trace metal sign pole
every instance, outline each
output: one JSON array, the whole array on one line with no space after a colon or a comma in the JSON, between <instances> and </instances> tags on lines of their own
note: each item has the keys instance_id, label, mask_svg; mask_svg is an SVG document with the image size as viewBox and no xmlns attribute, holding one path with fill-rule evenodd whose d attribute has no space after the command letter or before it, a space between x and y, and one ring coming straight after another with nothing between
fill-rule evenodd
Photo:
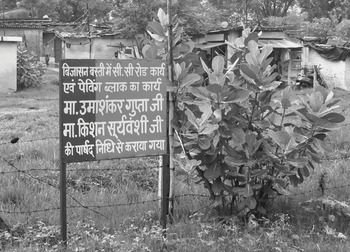
<instances>
[{"instance_id":1,"label":"metal sign pole","mask_svg":"<svg viewBox=\"0 0 350 252\"><path fill-rule=\"evenodd\" d=\"M63 143L62 134L60 134L59 137L59 147L60 169L60 213L61 235L61 239L64 247L68 246L67 245L67 204L66 183L66 168L67 164L62 161L63 153L62 145ZM62 88L60 88L59 93L59 101L60 99L59 108L61 112L63 110L62 97L63 97L62 92ZM62 132L62 116L60 112L59 119L59 132ZM61 86L62 84L62 62L60 62L60 71L59 75Z\"/></svg>"},{"instance_id":2,"label":"metal sign pole","mask_svg":"<svg viewBox=\"0 0 350 252\"><path fill-rule=\"evenodd\" d=\"M168 133L167 150L167 154L163 156L163 160L162 173L161 175L162 181L160 184L162 185L161 206L161 223L163 231L163 235L166 236L166 231L167 217L169 213L170 183L170 169L171 159L170 152L172 143L171 134L172 130L171 126L170 121L173 115L172 96L172 92L167 92L167 120L166 118ZM167 0L167 10L169 21L169 25L168 50L170 55L170 59L167 63L168 68L168 78L171 82L171 86L173 83L173 79L172 75L173 70L172 47L172 27L171 23L172 19L171 14L171 7L172 3L171 0Z\"/></svg>"},{"instance_id":3,"label":"metal sign pole","mask_svg":"<svg viewBox=\"0 0 350 252\"><path fill-rule=\"evenodd\" d=\"M170 189L169 190L169 209L171 217L173 217L174 205L175 181L174 163L172 157L173 159L174 151L173 147L174 145L174 138L173 129L171 125L171 120L173 119L175 107L173 93L169 93L169 102L168 100L169 106L169 125L168 130L169 134L168 138L169 146L169 150L168 154L170 155L169 160L169 174L170 178L169 185ZM174 84L174 68L173 59L174 61L173 52L173 35L172 12L172 0L168 0L167 10L168 18L168 39L169 61L169 78L172 87Z\"/></svg>"},{"instance_id":4,"label":"metal sign pole","mask_svg":"<svg viewBox=\"0 0 350 252\"><path fill-rule=\"evenodd\" d=\"M61 232L61 238L64 246L67 246L67 207L66 188L66 163L61 162L60 177L60 212Z\"/></svg>"},{"instance_id":5,"label":"metal sign pole","mask_svg":"<svg viewBox=\"0 0 350 252\"><path fill-rule=\"evenodd\" d=\"M161 224L163 231L163 235L165 236L166 231L168 211L169 203L169 186L170 182L169 155L164 155L163 157L162 176L162 187L161 206Z\"/></svg>"}]
</instances>

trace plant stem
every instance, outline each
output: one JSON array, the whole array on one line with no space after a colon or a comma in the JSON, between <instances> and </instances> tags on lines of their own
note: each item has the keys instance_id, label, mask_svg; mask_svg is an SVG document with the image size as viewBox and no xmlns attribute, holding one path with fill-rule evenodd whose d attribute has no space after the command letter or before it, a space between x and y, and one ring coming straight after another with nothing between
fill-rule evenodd
<instances>
[{"instance_id":1,"label":"plant stem","mask_svg":"<svg viewBox=\"0 0 350 252\"><path fill-rule=\"evenodd\" d=\"M196 170L201 178L204 180L205 186L206 186L208 190L212 200L214 200L216 197L212 189L212 186L207 178L205 178L204 174L204 170L203 172L197 165Z\"/></svg>"},{"instance_id":2,"label":"plant stem","mask_svg":"<svg viewBox=\"0 0 350 252\"><path fill-rule=\"evenodd\" d=\"M253 117L255 112L256 102L259 102L257 101L258 93L255 93L255 97L254 99L255 101L253 105L251 115L249 119L248 125L248 129L252 129L253 128L252 125Z\"/></svg>"}]
</instances>

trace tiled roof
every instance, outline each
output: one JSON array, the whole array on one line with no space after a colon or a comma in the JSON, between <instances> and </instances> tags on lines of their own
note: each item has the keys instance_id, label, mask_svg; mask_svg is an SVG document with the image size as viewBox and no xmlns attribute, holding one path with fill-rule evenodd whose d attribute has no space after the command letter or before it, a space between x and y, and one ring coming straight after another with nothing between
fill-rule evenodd
<instances>
[{"instance_id":1,"label":"tiled roof","mask_svg":"<svg viewBox=\"0 0 350 252\"><path fill-rule=\"evenodd\" d=\"M52 20L43 19L45 20L37 19L0 19L0 27L5 28L17 28L36 29L44 29L51 21Z\"/></svg>"},{"instance_id":2,"label":"tiled roof","mask_svg":"<svg viewBox=\"0 0 350 252\"><path fill-rule=\"evenodd\" d=\"M41 29L45 32L50 33L55 33L57 37L64 39L65 38L88 38L106 36L111 36L120 35L120 33L112 30L112 24L99 25L97 24L89 24L90 30L87 28L88 23L57 23L47 19L40 20L30 19L23 20L17 19L7 19L1 20L0 18L0 28L7 28L30 29Z\"/></svg>"}]
</instances>

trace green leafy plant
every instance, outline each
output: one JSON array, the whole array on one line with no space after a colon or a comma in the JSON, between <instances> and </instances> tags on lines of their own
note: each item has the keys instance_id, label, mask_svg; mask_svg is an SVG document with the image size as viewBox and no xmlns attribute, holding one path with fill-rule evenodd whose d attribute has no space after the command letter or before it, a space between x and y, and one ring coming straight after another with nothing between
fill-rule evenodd
<instances>
[{"instance_id":1,"label":"green leafy plant","mask_svg":"<svg viewBox=\"0 0 350 252\"><path fill-rule=\"evenodd\" d=\"M173 43L176 87L176 108L173 126L178 140L175 149L177 153L177 162L187 173L196 173L199 179L196 183L202 183L209 192L219 214L236 214L246 218L251 213L263 215L267 214L267 202L279 195L288 195L288 185L299 186L321 160L320 156L325 154L324 143L327 133L335 129L345 118L334 110L338 108L336 104L339 100L333 101L333 92L322 87L316 87L310 95L293 95L293 90L289 87L282 90L278 88L281 83L275 80L277 76L275 65L271 65L273 48L268 45L260 49L257 42L259 35L248 28L243 31L243 35L230 45L237 51L227 63L223 56L216 56L209 67L201 60L201 67L196 64L198 58L194 57L190 43ZM156 42L165 42L167 34L162 16L159 17L161 24L152 23L151 27L160 27L149 32ZM199 73L202 66L208 77L206 82ZM176 38L180 37L178 33L174 33ZM148 51L155 48L150 45Z\"/></svg>"},{"instance_id":2,"label":"green leafy plant","mask_svg":"<svg viewBox=\"0 0 350 252\"><path fill-rule=\"evenodd\" d=\"M178 82L183 79L193 81L192 77L199 78L197 82L203 81L200 75L194 75L186 76L192 73L197 73L202 74L204 71L201 65L199 56L193 52L194 47L194 43L185 36L183 29L176 21L176 19L173 19L171 24L169 24L169 16L161 9L160 8L157 15L158 15L159 22L154 21L148 23L147 30L151 38L150 42L143 47L142 52L145 59L161 59L166 60L170 56L168 52L170 51L168 47L169 33L169 28L171 27L173 36L172 39L172 47L173 59L175 63L174 67L175 67L174 79Z\"/></svg>"},{"instance_id":3,"label":"green leafy plant","mask_svg":"<svg viewBox=\"0 0 350 252\"><path fill-rule=\"evenodd\" d=\"M25 43L21 43L18 47L17 52L17 89L23 89L31 87L36 87L40 86L41 82L41 78L44 73L44 70L42 65L40 62L39 58L35 55L30 54L24 44Z\"/></svg>"}]
</instances>

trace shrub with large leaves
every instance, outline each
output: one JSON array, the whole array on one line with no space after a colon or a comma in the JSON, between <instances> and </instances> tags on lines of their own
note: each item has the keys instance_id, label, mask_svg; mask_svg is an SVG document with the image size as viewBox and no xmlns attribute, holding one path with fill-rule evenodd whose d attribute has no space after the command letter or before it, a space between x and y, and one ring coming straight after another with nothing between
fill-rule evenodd
<instances>
[{"instance_id":1,"label":"shrub with large leaves","mask_svg":"<svg viewBox=\"0 0 350 252\"><path fill-rule=\"evenodd\" d=\"M260 49L257 43L259 35L246 28L242 36L231 44L237 51L227 63L223 56L216 56L209 67L203 61L201 66L186 60L193 53L189 50L182 50L175 59L176 109L173 125L178 140L175 149L177 153L177 164L188 173L196 173L199 178L198 182L204 184L220 213L234 213L244 216L252 212L266 214L267 201L281 194L288 194L288 185L298 186L321 161L320 157L325 154L324 141L328 132L337 128L344 118L341 114L335 112L337 101L333 101L333 92L317 86L309 95L299 95L289 87L282 90L278 88L281 83L276 80L275 65L271 65L273 48L268 45ZM207 81L197 72L202 66L208 77Z\"/></svg>"},{"instance_id":2,"label":"shrub with large leaves","mask_svg":"<svg viewBox=\"0 0 350 252\"><path fill-rule=\"evenodd\" d=\"M24 44L25 43L21 43L17 49L17 89L24 89L30 87L36 87L40 86L41 82L41 78L44 73L43 67L38 57L35 55L30 54Z\"/></svg>"}]
</instances>

